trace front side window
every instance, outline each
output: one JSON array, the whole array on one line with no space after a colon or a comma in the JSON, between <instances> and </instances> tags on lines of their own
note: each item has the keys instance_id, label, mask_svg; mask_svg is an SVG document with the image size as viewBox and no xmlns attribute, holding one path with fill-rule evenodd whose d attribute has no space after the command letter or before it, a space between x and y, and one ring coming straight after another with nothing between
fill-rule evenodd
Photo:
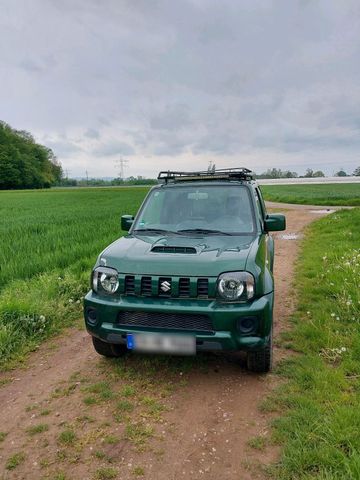
<instances>
[{"instance_id":1,"label":"front side window","mask_svg":"<svg viewBox=\"0 0 360 480\"><path fill-rule=\"evenodd\" d=\"M186 230L206 230L228 234L246 234L253 233L255 229L254 216L249 192L247 187L238 185L214 186L193 186L179 187L173 186L160 188L152 191L145 204L132 230L160 229L175 232L186 233Z\"/></svg>"},{"instance_id":2,"label":"front side window","mask_svg":"<svg viewBox=\"0 0 360 480\"><path fill-rule=\"evenodd\" d=\"M264 218L263 217L263 212L261 202L258 191L259 190L255 189L255 200L256 206L259 216L259 218L263 229Z\"/></svg>"}]
</instances>

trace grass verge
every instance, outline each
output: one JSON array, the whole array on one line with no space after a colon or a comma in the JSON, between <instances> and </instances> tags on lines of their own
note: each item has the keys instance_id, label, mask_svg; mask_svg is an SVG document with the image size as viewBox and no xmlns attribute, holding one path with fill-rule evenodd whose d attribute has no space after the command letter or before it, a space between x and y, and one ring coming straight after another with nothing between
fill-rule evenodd
<instances>
[{"instance_id":1,"label":"grass verge","mask_svg":"<svg viewBox=\"0 0 360 480\"><path fill-rule=\"evenodd\" d=\"M274 439L284 447L280 463L275 467L274 478L281 480L290 479L350 479L360 478L360 282L360 253L359 244L360 222L360 208L349 211L341 211L320 220L309 227L296 273L296 283L298 287L298 308L293 317L294 328L283 335L283 344L299 353L290 357L279 368L280 375L288 380L264 402L263 409L279 412L281 416L274 421Z\"/></svg>"},{"instance_id":2,"label":"grass verge","mask_svg":"<svg viewBox=\"0 0 360 480\"><path fill-rule=\"evenodd\" d=\"M263 185L261 189L266 200L270 201L297 204L316 205L339 206L360 206L360 183L356 184L327 184L287 185Z\"/></svg>"}]
</instances>

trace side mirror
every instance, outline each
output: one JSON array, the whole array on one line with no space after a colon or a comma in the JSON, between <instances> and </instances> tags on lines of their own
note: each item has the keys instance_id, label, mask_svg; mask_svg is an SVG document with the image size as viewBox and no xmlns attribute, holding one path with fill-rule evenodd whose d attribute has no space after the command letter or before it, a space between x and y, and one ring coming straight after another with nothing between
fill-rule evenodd
<instances>
[{"instance_id":1,"label":"side mirror","mask_svg":"<svg viewBox=\"0 0 360 480\"><path fill-rule=\"evenodd\" d=\"M268 231L282 231L286 229L286 218L284 215L280 214L268 214L265 220L265 230Z\"/></svg>"},{"instance_id":2,"label":"side mirror","mask_svg":"<svg viewBox=\"0 0 360 480\"><path fill-rule=\"evenodd\" d=\"M122 215L121 218L121 230L125 231L129 231L129 230L133 223L134 219L135 218L131 215Z\"/></svg>"}]
</instances>

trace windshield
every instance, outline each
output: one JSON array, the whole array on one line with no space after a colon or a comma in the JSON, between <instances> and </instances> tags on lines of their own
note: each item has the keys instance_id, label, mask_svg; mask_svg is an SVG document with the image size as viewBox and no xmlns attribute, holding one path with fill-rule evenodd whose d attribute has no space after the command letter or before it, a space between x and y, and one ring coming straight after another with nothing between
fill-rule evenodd
<instances>
[{"instance_id":1,"label":"windshield","mask_svg":"<svg viewBox=\"0 0 360 480\"><path fill-rule=\"evenodd\" d=\"M172 232L185 235L190 233L217 234L246 234L254 232L255 226L253 212L249 192L247 187L239 185L203 186L195 186L168 187L152 190L133 228L136 233L150 231L162 233Z\"/></svg>"}]
</instances>

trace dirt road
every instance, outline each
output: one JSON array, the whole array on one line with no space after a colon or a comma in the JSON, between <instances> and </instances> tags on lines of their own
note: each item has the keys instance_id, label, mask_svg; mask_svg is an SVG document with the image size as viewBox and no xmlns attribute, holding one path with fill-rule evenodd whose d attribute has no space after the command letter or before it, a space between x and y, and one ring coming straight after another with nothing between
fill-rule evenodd
<instances>
[{"instance_id":1,"label":"dirt road","mask_svg":"<svg viewBox=\"0 0 360 480\"><path fill-rule=\"evenodd\" d=\"M139 477L158 480L198 478L240 480L264 478L263 466L275 461L278 455L277 449L267 445L269 416L259 410L258 406L277 381L275 374L261 375L250 374L232 357L205 355L189 360L153 360L149 357L145 358L112 361L100 359L94 352L88 336L84 331L73 329L44 345L28 359L25 368L3 374L0 378L0 479L76 479L127 479ZM306 225L321 215L310 212L315 208L298 206L287 210L287 236L276 234L276 251L275 272L277 293L275 311L275 338L286 325L294 305L293 289L291 284L294 262L298 253L299 239ZM275 347L275 362L286 353Z\"/></svg>"}]
</instances>

